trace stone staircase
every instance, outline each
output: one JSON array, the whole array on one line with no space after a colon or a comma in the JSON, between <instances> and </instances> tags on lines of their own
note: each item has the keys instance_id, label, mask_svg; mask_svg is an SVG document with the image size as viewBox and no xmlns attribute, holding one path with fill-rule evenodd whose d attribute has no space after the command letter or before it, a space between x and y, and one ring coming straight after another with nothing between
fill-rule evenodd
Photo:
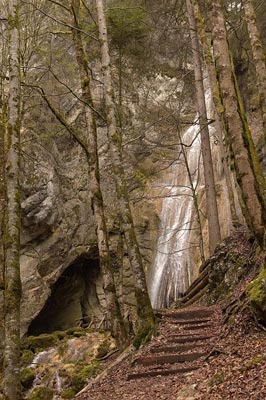
<instances>
[{"instance_id":1,"label":"stone staircase","mask_svg":"<svg viewBox=\"0 0 266 400\"><path fill-rule=\"evenodd\" d=\"M160 319L159 336L153 340L145 351L132 362L132 368L127 377L128 381L140 378L148 378L154 376L164 376L174 374L180 374L189 373L199 368L211 352L215 341L215 335L217 327L212 308L194 306L181 309L180 311L174 310L172 311L158 312L157 315Z\"/></svg>"}]
</instances>

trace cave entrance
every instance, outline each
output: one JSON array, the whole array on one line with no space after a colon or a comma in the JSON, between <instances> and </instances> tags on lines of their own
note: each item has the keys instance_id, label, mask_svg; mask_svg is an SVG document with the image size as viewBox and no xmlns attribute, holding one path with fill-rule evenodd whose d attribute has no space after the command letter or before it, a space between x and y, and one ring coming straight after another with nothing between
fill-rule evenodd
<instances>
[{"instance_id":1,"label":"cave entrance","mask_svg":"<svg viewBox=\"0 0 266 400\"><path fill-rule=\"evenodd\" d=\"M100 270L99 260L88 257L88 255L81 255L66 269L55 283L52 288L51 294L47 300L45 305L38 315L31 323L28 330L28 335L38 335L42 333L50 333L59 330L65 330L75 326L82 325L88 326L92 320L95 321L102 319L102 309L101 305L104 300Z\"/></svg>"}]
</instances>

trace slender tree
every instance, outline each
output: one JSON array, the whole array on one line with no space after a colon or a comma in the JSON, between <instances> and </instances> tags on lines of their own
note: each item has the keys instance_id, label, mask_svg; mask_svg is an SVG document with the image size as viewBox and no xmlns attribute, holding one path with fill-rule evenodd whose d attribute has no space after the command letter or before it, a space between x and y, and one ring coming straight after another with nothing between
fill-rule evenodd
<instances>
[{"instance_id":1,"label":"slender tree","mask_svg":"<svg viewBox=\"0 0 266 400\"><path fill-rule=\"evenodd\" d=\"M219 93L223 109L223 114L226 130L226 136L230 149L236 174L236 178L240 188L242 201L240 201L243 213L249 227L257 239L261 247L264 247L264 243L266 211L265 197L266 187L255 147L251 135L238 85L228 44L226 27L222 4L221 0L214 0L210 2L211 17L213 28L213 49L215 60L217 78L219 85Z\"/></svg>"},{"instance_id":2,"label":"slender tree","mask_svg":"<svg viewBox=\"0 0 266 400\"><path fill-rule=\"evenodd\" d=\"M256 71L256 80L257 88L259 96L259 101L261 109L263 121L264 135L264 141L266 141L266 72L265 55L262 44L259 30L258 29L256 21L256 16L252 0L245 0L242 2L244 10L250 41L253 59L254 66Z\"/></svg>"},{"instance_id":3,"label":"slender tree","mask_svg":"<svg viewBox=\"0 0 266 400\"><path fill-rule=\"evenodd\" d=\"M216 246L221 239L217 202L216 197L214 176L210 144L207 113L204 92L202 66L201 68L200 47L196 29L196 25L193 6L191 0L186 0L187 11L189 23L192 48L193 59L195 79L196 90L200 129L201 135L201 145L203 161L205 185L207 207L207 211L209 238L209 250L211 255L213 254Z\"/></svg>"},{"instance_id":4,"label":"slender tree","mask_svg":"<svg viewBox=\"0 0 266 400\"><path fill-rule=\"evenodd\" d=\"M6 193L5 176L5 110L4 112L5 107L1 98L1 102L0 125L0 371L2 370L3 364L4 335L4 291L5 287L4 280L4 227L6 198L5 191Z\"/></svg>"},{"instance_id":5,"label":"slender tree","mask_svg":"<svg viewBox=\"0 0 266 400\"><path fill-rule=\"evenodd\" d=\"M9 114L7 124L7 147L6 176L6 194L7 198L6 219L5 244L5 348L4 352L5 364L4 388L5 396L8 400L16 400L19 398L20 386L19 374L20 370L19 357L20 359L20 304L21 292L20 269L20 164L20 76L19 53L19 0L9 0L8 5L9 51Z\"/></svg>"},{"instance_id":6,"label":"slender tree","mask_svg":"<svg viewBox=\"0 0 266 400\"><path fill-rule=\"evenodd\" d=\"M199 247L201 260L202 264L205 262L204 245L204 240L202 226L200 212L196 190L197 188L197 183L198 182L194 183L193 174L194 171L191 171L188 160L187 152L187 148L183 144L180 132L178 130L178 137L180 142L181 152L183 156L185 164L186 169L188 176L190 188L192 193L193 203L196 215L196 219L198 227Z\"/></svg>"},{"instance_id":7,"label":"slender tree","mask_svg":"<svg viewBox=\"0 0 266 400\"><path fill-rule=\"evenodd\" d=\"M115 338L121 343L125 338L125 330L118 300L116 294L114 279L112 271L108 241L108 236L104 211L103 197L101 192L97 140L97 131L95 117L92 110L94 106L90 86L90 72L86 55L84 50L79 22L80 4L80 0L72 0L73 22L74 29L72 29L73 39L75 46L76 59L78 64L82 91L82 97L85 104L86 125L87 129L88 147L89 176L90 180L90 189L92 197L92 202L93 210L97 231L97 236L101 270L103 277L103 286L106 299L108 315L108 321L111 326L111 330Z\"/></svg>"},{"instance_id":8,"label":"slender tree","mask_svg":"<svg viewBox=\"0 0 266 400\"><path fill-rule=\"evenodd\" d=\"M200 39L203 51L205 64L212 94L215 114L215 125L216 132L219 142L220 156L222 164L228 193L231 216L233 226L238 226L238 218L236 208L236 200L232 180L232 175L229 168L228 155L224 144L225 124L223 117L223 107L221 103L215 69L214 60L212 56L210 34L211 30L210 27L210 23L203 18L201 12L198 2L198 0L193 1L195 13L196 29ZM203 26L206 26L207 35Z\"/></svg>"},{"instance_id":9,"label":"slender tree","mask_svg":"<svg viewBox=\"0 0 266 400\"><path fill-rule=\"evenodd\" d=\"M142 335L149 331L154 325L154 317L147 289L145 274L143 266L142 259L136 235L130 206L125 174L122 161L122 137L121 130L117 124L115 103L114 100L114 91L111 74L111 67L107 31L105 14L102 0L96 0L99 34L101 49L101 54L102 68L104 79L105 99L106 107L108 136L110 145L110 149L117 194L119 203L118 205L122 222L123 235L124 235L131 265L135 278L135 292L137 304L137 313L138 317L137 336Z\"/></svg>"}]
</instances>

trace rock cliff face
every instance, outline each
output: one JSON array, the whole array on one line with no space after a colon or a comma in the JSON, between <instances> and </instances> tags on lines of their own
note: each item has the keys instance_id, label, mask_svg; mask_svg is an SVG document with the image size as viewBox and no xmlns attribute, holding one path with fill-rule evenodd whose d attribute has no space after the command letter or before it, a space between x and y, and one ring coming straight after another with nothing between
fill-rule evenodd
<instances>
[{"instance_id":1,"label":"rock cliff face","mask_svg":"<svg viewBox=\"0 0 266 400\"><path fill-rule=\"evenodd\" d=\"M22 335L26 332L29 324L40 311L51 293L54 284L67 267L76 263L83 257L87 267L93 266L97 259L97 249L95 243L95 232L90 205L86 163L79 149L66 139L67 145L65 151L59 151L56 145L44 147L39 144L34 144L25 147L25 156L23 164L22 205L22 236L21 273L23 286L22 307ZM64 294L62 294L62 304L64 301Z\"/></svg>"},{"instance_id":2,"label":"rock cliff face","mask_svg":"<svg viewBox=\"0 0 266 400\"><path fill-rule=\"evenodd\" d=\"M86 160L79 148L66 136L59 143L31 144L26 143L24 149L22 196L22 229L21 274L23 289L21 312L21 334L37 334L60 329L66 329L84 322L88 325L91 321L94 327L102 320L105 302L100 271L93 215L92 213ZM100 139L101 165L103 180L103 190L107 208L108 226L110 234L110 244L114 269L119 289L119 296L123 296L125 317L134 314L135 301L133 279L126 252L123 255L123 266L120 272L116 270L119 248L118 222L116 216L116 205L113 185L110 172L111 168L105 148L104 128ZM157 235L157 218L151 202L142 202L135 207L136 227L142 249L146 270L150 265Z\"/></svg>"}]
</instances>

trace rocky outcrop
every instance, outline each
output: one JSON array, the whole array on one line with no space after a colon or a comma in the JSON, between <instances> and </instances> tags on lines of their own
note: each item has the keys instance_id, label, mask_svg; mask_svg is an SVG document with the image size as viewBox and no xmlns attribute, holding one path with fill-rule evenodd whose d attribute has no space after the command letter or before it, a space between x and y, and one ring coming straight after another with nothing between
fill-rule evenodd
<instances>
[{"instance_id":1,"label":"rocky outcrop","mask_svg":"<svg viewBox=\"0 0 266 400\"><path fill-rule=\"evenodd\" d=\"M79 323L85 317L90 322L95 319L96 325L100 323L105 303L99 264L94 222L92 213L86 160L82 152L67 136L60 142L41 144L25 145L25 157L23 165L22 228L21 274L23 290L21 310L21 334L24 335L30 326L30 332L36 334L59 329L66 329ZM114 190L114 185L112 181L110 160L104 147L105 129L100 129L100 143L102 183L104 196L114 270L118 286L118 294L123 303L123 312L127 320L133 320L135 311L134 281L125 248L120 249L119 227ZM151 201L136 202L134 209L137 230L146 269L150 266L157 237L158 217ZM123 266L119 271L120 255L123 260Z\"/></svg>"},{"instance_id":2,"label":"rocky outcrop","mask_svg":"<svg viewBox=\"0 0 266 400\"><path fill-rule=\"evenodd\" d=\"M53 285L66 268L82 255L94 259L97 255L95 233L89 195L86 163L79 148L75 147L66 137L66 144L63 150L54 145L47 144L47 149L42 145L35 143L30 146L25 147L25 156L23 165L22 204L22 228L21 275L23 288L22 305L21 310L22 318L21 333L25 333L30 322L40 312L51 292Z\"/></svg>"}]
</instances>

